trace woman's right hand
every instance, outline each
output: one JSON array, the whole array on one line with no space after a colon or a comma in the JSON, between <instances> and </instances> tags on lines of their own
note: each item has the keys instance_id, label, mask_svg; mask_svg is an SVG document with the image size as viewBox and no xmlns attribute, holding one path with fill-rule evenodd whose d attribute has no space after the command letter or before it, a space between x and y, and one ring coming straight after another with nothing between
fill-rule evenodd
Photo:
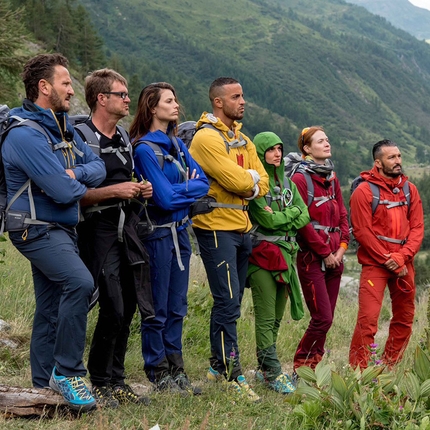
<instances>
[{"instance_id":1,"label":"woman's right hand","mask_svg":"<svg viewBox=\"0 0 430 430\"><path fill-rule=\"evenodd\" d=\"M189 173L189 168L187 168L187 171L189 179L197 179L199 178L199 174L197 174L196 169L193 169L192 174L191 172L191 177Z\"/></svg>"},{"instance_id":2,"label":"woman's right hand","mask_svg":"<svg viewBox=\"0 0 430 430\"><path fill-rule=\"evenodd\" d=\"M323 258L324 263L326 268L331 269L332 269L340 265L337 260L334 254L330 253L327 257Z\"/></svg>"}]
</instances>

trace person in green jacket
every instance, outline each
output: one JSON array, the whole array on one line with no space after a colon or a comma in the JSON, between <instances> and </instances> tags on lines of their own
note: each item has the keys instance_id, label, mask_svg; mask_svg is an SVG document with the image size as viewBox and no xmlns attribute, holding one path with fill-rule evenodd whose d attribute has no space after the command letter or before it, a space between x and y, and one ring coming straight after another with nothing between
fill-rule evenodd
<instances>
[{"instance_id":1,"label":"person in green jacket","mask_svg":"<svg viewBox=\"0 0 430 430\"><path fill-rule=\"evenodd\" d=\"M276 345L277 336L289 295L291 306L291 317L298 321L304 314L299 282L293 260L298 250L296 239L297 230L310 222L308 210L294 183L284 175L283 142L274 132L263 132L256 135L254 141L258 155L269 176L269 192L265 197L261 197L250 202L250 216L254 226L251 234L254 246L248 270L248 284L251 288L255 315L255 327L258 367L255 377L274 391L284 394L292 393L296 389L288 374L282 372L281 364L277 356Z\"/></svg>"}]
</instances>

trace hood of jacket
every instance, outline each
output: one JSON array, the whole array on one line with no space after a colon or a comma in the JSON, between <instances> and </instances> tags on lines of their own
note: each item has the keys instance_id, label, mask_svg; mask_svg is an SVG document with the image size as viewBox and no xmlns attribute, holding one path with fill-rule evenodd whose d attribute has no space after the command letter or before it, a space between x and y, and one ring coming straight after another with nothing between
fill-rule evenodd
<instances>
[{"instance_id":1,"label":"hood of jacket","mask_svg":"<svg viewBox=\"0 0 430 430\"><path fill-rule=\"evenodd\" d=\"M280 165L276 167L272 164L268 164L265 159L265 154L267 150L279 144L283 147L283 143L279 137L275 133L271 132L263 132L255 135L253 142L257 150L257 154L265 169L269 176L269 184L271 191L276 184L275 181L275 176L277 176L278 180L282 182L284 175L284 160L282 156Z\"/></svg>"},{"instance_id":2,"label":"hood of jacket","mask_svg":"<svg viewBox=\"0 0 430 430\"><path fill-rule=\"evenodd\" d=\"M199 129L202 125L206 124L210 124L219 130L225 133L230 139L234 138L234 135L231 129L230 129L217 117L213 113L203 112L200 118L196 124L196 129ZM242 127L242 123L235 121L232 128L237 131L240 131Z\"/></svg>"},{"instance_id":3,"label":"hood of jacket","mask_svg":"<svg viewBox=\"0 0 430 430\"><path fill-rule=\"evenodd\" d=\"M381 175L378 168L375 165L371 170L362 172L360 175L364 180L374 183L380 187L388 190L392 193L394 188L402 188L404 184L408 179L408 177L402 174L397 177L393 178L387 178Z\"/></svg>"},{"instance_id":4,"label":"hood of jacket","mask_svg":"<svg viewBox=\"0 0 430 430\"><path fill-rule=\"evenodd\" d=\"M44 128L54 139L56 141L68 140L69 136L73 139L74 132L74 128L68 121L68 116L66 112L54 113L52 109L43 109L29 100L25 99L22 107L11 109L10 114L12 116L14 115L26 119L32 120L41 124Z\"/></svg>"}]
</instances>

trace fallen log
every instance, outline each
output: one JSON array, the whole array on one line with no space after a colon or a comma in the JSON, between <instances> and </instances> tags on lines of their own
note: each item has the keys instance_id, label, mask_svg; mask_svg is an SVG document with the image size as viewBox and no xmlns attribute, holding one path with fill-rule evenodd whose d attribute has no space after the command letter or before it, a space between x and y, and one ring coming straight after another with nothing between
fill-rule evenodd
<instances>
[{"instance_id":1,"label":"fallen log","mask_svg":"<svg viewBox=\"0 0 430 430\"><path fill-rule=\"evenodd\" d=\"M8 416L35 416L33 415L51 417L58 408L64 409L66 405L63 397L59 394L50 389L29 388L25 388L13 386L0 385L0 412Z\"/></svg>"}]
</instances>

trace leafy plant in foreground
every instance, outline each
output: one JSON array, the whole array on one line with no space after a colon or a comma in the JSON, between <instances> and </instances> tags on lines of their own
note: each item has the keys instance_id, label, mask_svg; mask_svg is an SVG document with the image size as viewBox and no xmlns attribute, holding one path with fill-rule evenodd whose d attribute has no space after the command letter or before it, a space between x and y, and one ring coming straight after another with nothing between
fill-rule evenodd
<instances>
[{"instance_id":1,"label":"leafy plant in foreground","mask_svg":"<svg viewBox=\"0 0 430 430\"><path fill-rule=\"evenodd\" d=\"M378 365L371 365L364 370L347 368L344 377L329 365L321 361L314 370L307 367L302 367L296 370L301 380L295 393L287 398L288 402L294 405L293 413L302 420L302 428L322 428L326 422L337 423L340 429L381 429L385 428L396 429L430 429L430 359L421 348L416 349L413 370L396 373Z\"/></svg>"}]
</instances>

